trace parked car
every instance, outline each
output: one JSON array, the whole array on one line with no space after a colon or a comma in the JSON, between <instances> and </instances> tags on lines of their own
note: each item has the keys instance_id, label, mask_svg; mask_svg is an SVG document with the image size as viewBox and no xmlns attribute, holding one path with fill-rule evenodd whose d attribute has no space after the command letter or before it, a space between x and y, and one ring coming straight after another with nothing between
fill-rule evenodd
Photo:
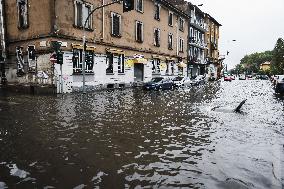
<instances>
[{"instance_id":1,"label":"parked car","mask_svg":"<svg viewBox=\"0 0 284 189\"><path fill-rule=\"evenodd\" d=\"M275 88L275 92L277 93L284 94L284 75L280 75L279 77L278 75L278 78L276 82Z\"/></svg>"},{"instance_id":2,"label":"parked car","mask_svg":"<svg viewBox=\"0 0 284 189\"><path fill-rule=\"evenodd\" d=\"M235 80L235 76L233 75L230 76L232 80Z\"/></svg>"},{"instance_id":3,"label":"parked car","mask_svg":"<svg viewBox=\"0 0 284 189\"><path fill-rule=\"evenodd\" d=\"M246 76L247 80L253 80L253 76L252 75L248 75Z\"/></svg>"},{"instance_id":4,"label":"parked car","mask_svg":"<svg viewBox=\"0 0 284 189\"><path fill-rule=\"evenodd\" d=\"M243 74L242 73L239 77L239 80L246 80L246 76Z\"/></svg>"},{"instance_id":5,"label":"parked car","mask_svg":"<svg viewBox=\"0 0 284 189\"><path fill-rule=\"evenodd\" d=\"M174 87L189 86L191 85L191 82L189 78L188 77L184 77L178 76L179 77L175 77L173 80Z\"/></svg>"},{"instance_id":6,"label":"parked car","mask_svg":"<svg viewBox=\"0 0 284 189\"><path fill-rule=\"evenodd\" d=\"M259 75L255 78L262 80L268 80L270 78L266 75Z\"/></svg>"},{"instance_id":7,"label":"parked car","mask_svg":"<svg viewBox=\"0 0 284 189\"><path fill-rule=\"evenodd\" d=\"M174 84L173 85L173 81L169 78L157 77L155 78L154 78L149 82L144 85L144 89L149 90L154 90L152 89L157 90L161 89L163 90L168 89L172 89Z\"/></svg>"},{"instance_id":8,"label":"parked car","mask_svg":"<svg viewBox=\"0 0 284 189\"><path fill-rule=\"evenodd\" d=\"M274 75L272 79L273 85L276 86L276 85L279 81L283 80L284 76L284 75Z\"/></svg>"},{"instance_id":9,"label":"parked car","mask_svg":"<svg viewBox=\"0 0 284 189\"><path fill-rule=\"evenodd\" d=\"M194 85L204 84L205 82L205 76L203 75L199 75L195 77L193 77L192 81L191 79L191 84Z\"/></svg>"},{"instance_id":10,"label":"parked car","mask_svg":"<svg viewBox=\"0 0 284 189\"><path fill-rule=\"evenodd\" d=\"M224 75L224 81L232 81L232 80L231 76L227 75Z\"/></svg>"}]
</instances>

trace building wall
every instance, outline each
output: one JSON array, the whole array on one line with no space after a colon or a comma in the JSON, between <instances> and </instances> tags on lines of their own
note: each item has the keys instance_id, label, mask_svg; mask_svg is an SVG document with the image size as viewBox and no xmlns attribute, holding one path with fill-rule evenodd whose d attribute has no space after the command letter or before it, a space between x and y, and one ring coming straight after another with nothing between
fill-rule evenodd
<instances>
[{"instance_id":1,"label":"building wall","mask_svg":"<svg viewBox=\"0 0 284 189\"><path fill-rule=\"evenodd\" d=\"M174 15L174 26L172 27L168 26L168 14L169 10L165 6L161 5L160 21L154 20L154 2L150 0L144 0L144 12L142 13L135 10L129 12L123 13L122 4L114 4L104 8L104 21L102 15L103 11L101 8L95 12L93 18L93 25L96 31L86 31L87 41L93 42L94 40L98 43L104 43L106 45L123 48L126 47L139 51L166 55L171 56L180 56L186 59L186 50L182 53L177 54L176 49L177 42L176 37L178 36L184 39L184 48L186 48L187 37L188 33L187 28L187 21L184 26L185 30L183 32L177 31L177 27L176 25L178 16ZM82 39L83 31L73 26L74 22L74 0L66 0L58 2L57 9L62 11L57 11L58 17L57 22L60 29L59 34L80 40ZM121 28L122 32L121 38L111 36L111 12L117 13L121 15L122 24ZM144 25L144 40L142 44L135 41L135 21L141 21ZM159 28L161 31L161 46L156 48L153 44L154 38L154 28ZM168 50L168 33L173 33L174 37L173 50ZM88 2L95 6L99 6L98 1L91 0ZM99 49L99 53L104 53L103 49ZM103 29L103 21L104 23L104 32ZM110 1L105 1L106 3Z\"/></svg>"},{"instance_id":2,"label":"building wall","mask_svg":"<svg viewBox=\"0 0 284 189\"><path fill-rule=\"evenodd\" d=\"M102 9L95 11L93 18L93 29L85 32L88 43L88 46L96 46L95 51L93 74L86 75L86 84L90 89L104 88L110 85L121 86L121 85L130 86L134 84L134 66L125 64L125 72L122 74L118 73L117 66L117 59L115 56L113 66L114 70L112 74L106 74L106 49L113 48L113 49L123 51L125 55L125 60L132 58L136 54L143 55L148 61L144 65L144 74L143 81L147 82L153 77L152 72L152 62L153 56L158 56L161 60L161 75L167 75L165 71L165 62L170 59L175 61L174 70L172 76L180 74L186 74L186 68L179 69L178 64L179 61L187 62L187 53L188 21L184 17L184 31L178 30L178 14L174 12L173 27L168 25L168 19L169 9L165 6L161 4L160 21L154 19L154 2L150 0L144 0L144 9L143 13L134 10L126 13L122 12L122 4L114 4ZM63 91L67 92L79 90L82 86L82 74L73 75L72 50L74 44L80 45L82 42L83 30L74 26L75 19L74 6L74 0L54 1L55 0L44 1L28 0L28 12L29 24L27 29L18 29L18 11L16 1L8 1L5 6L7 10L6 15L7 21L7 32L8 52L9 56L7 61L8 67L6 70L8 82L28 84L32 83L37 84L54 84L60 92L61 83L63 83ZM64 62L61 75L60 66L50 62L50 57L53 52L51 45L51 41L60 41L64 44L61 48L64 53ZM111 36L111 11L120 14L122 18L121 37L119 38ZM135 20L143 22L144 26L144 40L142 44L135 41ZM27 49L29 45L34 45L36 53L36 70L30 71ZM15 54L17 47L22 47L23 53L23 69L25 73L19 76L17 66L18 58ZM154 47L154 28L159 28L161 32L160 40L160 47ZM184 41L184 52L179 52L177 48L177 41L180 36ZM168 34L173 33L173 50L168 50ZM99 6L102 2L92 0L87 1L95 7Z\"/></svg>"},{"instance_id":3,"label":"building wall","mask_svg":"<svg viewBox=\"0 0 284 189\"><path fill-rule=\"evenodd\" d=\"M28 40L34 38L38 38L50 34L51 30L51 22L52 6L53 0L37 1L39 0L28 0L28 29L18 29L18 8L16 0L5 0L5 17L7 33L7 41L11 43L19 41Z\"/></svg>"}]
</instances>

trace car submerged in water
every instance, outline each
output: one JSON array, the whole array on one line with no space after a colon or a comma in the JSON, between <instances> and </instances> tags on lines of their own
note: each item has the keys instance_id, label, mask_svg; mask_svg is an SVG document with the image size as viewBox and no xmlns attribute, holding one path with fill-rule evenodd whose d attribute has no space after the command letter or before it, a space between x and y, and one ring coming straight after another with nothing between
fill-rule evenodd
<instances>
[{"instance_id":1,"label":"car submerged in water","mask_svg":"<svg viewBox=\"0 0 284 189\"><path fill-rule=\"evenodd\" d=\"M172 89L174 88L174 84L172 80L169 78L160 77L157 77L153 78L150 82L144 83L146 84L142 87L146 90L157 90L162 89L160 90Z\"/></svg>"}]
</instances>

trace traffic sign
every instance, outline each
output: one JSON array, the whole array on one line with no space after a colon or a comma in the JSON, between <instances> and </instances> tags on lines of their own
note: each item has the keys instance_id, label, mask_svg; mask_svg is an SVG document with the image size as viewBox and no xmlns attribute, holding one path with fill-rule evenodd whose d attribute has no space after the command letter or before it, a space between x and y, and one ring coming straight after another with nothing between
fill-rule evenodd
<instances>
[{"instance_id":1,"label":"traffic sign","mask_svg":"<svg viewBox=\"0 0 284 189\"><path fill-rule=\"evenodd\" d=\"M53 64L57 63L57 59L56 54L52 54L50 57L50 62L54 63Z\"/></svg>"}]
</instances>

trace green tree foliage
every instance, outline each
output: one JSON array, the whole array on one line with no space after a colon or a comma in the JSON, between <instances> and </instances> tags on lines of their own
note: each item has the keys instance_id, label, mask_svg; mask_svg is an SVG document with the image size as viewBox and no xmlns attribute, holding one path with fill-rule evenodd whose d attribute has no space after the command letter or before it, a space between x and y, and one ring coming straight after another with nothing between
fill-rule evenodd
<instances>
[{"instance_id":1,"label":"green tree foliage","mask_svg":"<svg viewBox=\"0 0 284 189\"><path fill-rule=\"evenodd\" d=\"M237 68L242 71L244 72L251 73L257 73L259 72L260 64L261 64L267 61L271 61L273 57L273 51L266 51L264 52L259 53L255 53L248 55L244 56L241 60L240 64Z\"/></svg>"},{"instance_id":2,"label":"green tree foliage","mask_svg":"<svg viewBox=\"0 0 284 189\"><path fill-rule=\"evenodd\" d=\"M273 51L273 57L271 65L271 73L274 74L278 74L276 75L284 74L284 40L281 38L280 37L277 41Z\"/></svg>"}]
</instances>

